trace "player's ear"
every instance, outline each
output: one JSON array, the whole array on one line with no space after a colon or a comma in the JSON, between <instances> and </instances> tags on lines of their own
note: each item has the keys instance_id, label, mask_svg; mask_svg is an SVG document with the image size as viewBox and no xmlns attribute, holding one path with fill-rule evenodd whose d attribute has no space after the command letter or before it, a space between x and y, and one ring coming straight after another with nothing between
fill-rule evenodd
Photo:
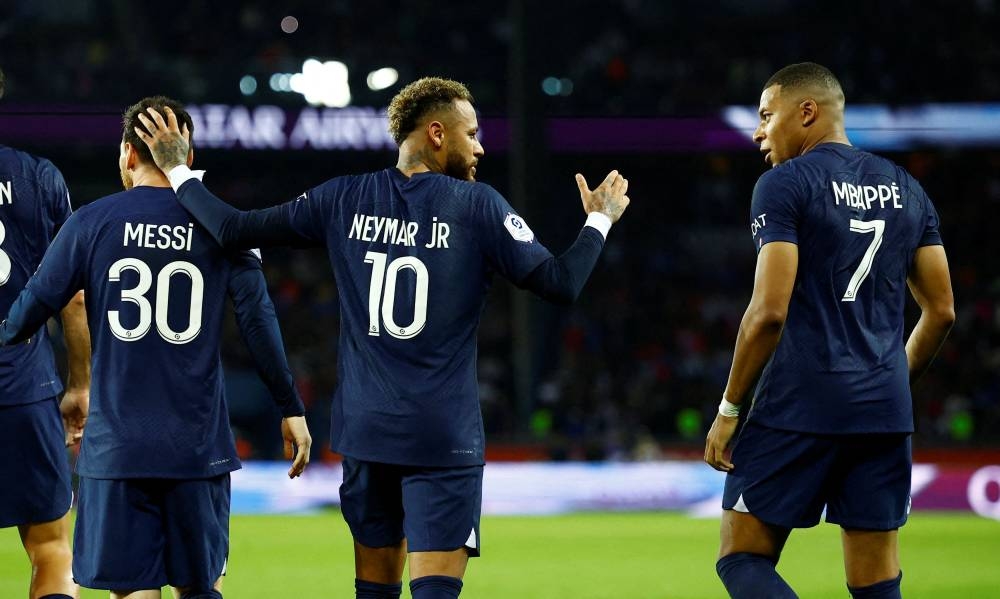
<instances>
[{"instance_id":1,"label":"player's ear","mask_svg":"<svg viewBox=\"0 0 1000 599\"><path fill-rule=\"evenodd\" d=\"M135 167L138 160L138 154L134 146L129 142L125 142L125 166L126 170L133 170Z\"/></svg>"},{"instance_id":2,"label":"player's ear","mask_svg":"<svg viewBox=\"0 0 1000 599\"><path fill-rule=\"evenodd\" d=\"M437 120L433 120L428 123L426 130L430 142L434 150L439 150L443 146L444 134L444 127L443 123Z\"/></svg>"},{"instance_id":3,"label":"player's ear","mask_svg":"<svg viewBox=\"0 0 1000 599\"><path fill-rule=\"evenodd\" d=\"M809 127L816 121L818 114L818 106L815 100L808 98L800 103L799 107L802 119L803 126Z\"/></svg>"}]
</instances>

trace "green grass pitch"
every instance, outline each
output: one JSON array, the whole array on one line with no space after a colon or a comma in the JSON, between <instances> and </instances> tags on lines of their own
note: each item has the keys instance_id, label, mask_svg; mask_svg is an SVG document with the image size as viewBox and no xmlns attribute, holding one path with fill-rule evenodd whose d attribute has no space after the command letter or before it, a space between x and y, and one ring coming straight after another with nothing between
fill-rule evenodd
<instances>
[{"instance_id":1,"label":"green grass pitch","mask_svg":"<svg viewBox=\"0 0 1000 599\"><path fill-rule=\"evenodd\" d=\"M676 513L594 514L548 517L485 517L482 526L484 557L471 561L462 597L477 599L617 599L622 597L688 599L726 597L714 571L719 521L692 519ZM239 516L232 519L230 564L223 591L228 598L353 598L353 561L350 537L338 511L308 516ZM1000 596L1000 523L966 514L915 513L901 532L904 596L974 599ZM778 569L803 598L849 598L843 581L839 529L829 524L793 533ZM26 597L29 568L15 529L0 530L0 598ZM107 597L107 593L84 590L82 599Z\"/></svg>"}]
</instances>

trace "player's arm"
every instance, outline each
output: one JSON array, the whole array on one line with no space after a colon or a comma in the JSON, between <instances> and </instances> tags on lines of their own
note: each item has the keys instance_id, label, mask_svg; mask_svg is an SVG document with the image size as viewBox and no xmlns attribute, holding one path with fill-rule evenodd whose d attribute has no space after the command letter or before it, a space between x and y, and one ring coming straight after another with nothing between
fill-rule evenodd
<instances>
[{"instance_id":1,"label":"player's arm","mask_svg":"<svg viewBox=\"0 0 1000 599\"><path fill-rule=\"evenodd\" d=\"M223 247L229 249L246 249L287 245L299 247L315 247L323 245L322 219L316 217L317 207L315 202L303 203L297 200L263 210L239 211L212 194L200 181L198 174L189 168L187 162L190 151L190 133L185 126L180 129L176 116L169 107L165 107L163 116L153 108L137 116L150 133L136 127L135 132L147 145L157 166L167 175L180 203L216 240Z\"/></svg>"},{"instance_id":2,"label":"player's arm","mask_svg":"<svg viewBox=\"0 0 1000 599\"><path fill-rule=\"evenodd\" d=\"M50 307L39 299L28 289L23 289L11 307L6 319L0 322L0 346L12 345L30 339L49 318L55 315L56 310Z\"/></svg>"},{"instance_id":3,"label":"player's arm","mask_svg":"<svg viewBox=\"0 0 1000 599\"><path fill-rule=\"evenodd\" d=\"M519 285L548 301L566 306L576 300L597 262L612 224L620 218L630 201L626 194L629 182L616 171L612 171L596 189L590 190L583 175L577 174L576 178L584 209L588 216L586 223L574 243L559 258L551 256L533 269Z\"/></svg>"},{"instance_id":4,"label":"player's arm","mask_svg":"<svg viewBox=\"0 0 1000 599\"><path fill-rule=\"evenodd\" d=\"M61 315L63 334L67 350L68 372L66 390L60 404L60 409L64 424L67 445L75 444L81 440L89 409L89 393L91 373L91 340L87 322L83 291L79 291L62 310Z\"/></svg>"},{"instance_id":5,"label":"player's arm","mask_svg":"<svg viewBox=\"0 0 1000 599\"><path fill-rule=\"evenodd\" d=\"M753 292L750 302L741 322L737 337L731 369L723 399L736 406L740 406L777 346L786 318L797 272L798 260L798 247L795 243L777 241L764 245L758 256ZM730 471L734 466L725 458L724 453L735 431L738 420L737 415L727 416L720 413L716 418L707 437L704 460L716 470Z\"/></svg>"},{"instance_id":6,"label":"player's arm","mask_svg":"<svg viewBox=\"0 0 1000 599\"><path fill-rule=\"evenodd\" d=\"M288 473L291 478L301 475L309 460L311 438L304 417L304 405L299 395L283 348L280 330L273 305L268 294L260 262L254 255L244 252L236 258L229 284L229 292L233 302L237 323L244 341L254 361L258 374L268 388L282 416L281 430L285 443L285 457L291 460L294 446L294 461Z\"/></svg>"},{"instance_id":7,"label":"player's arm","mask_svg":"<svg viewBox=\"0 0 1000 599\"><path fill-rule=\"evenodd\" d=\"M907 341L905 348L909 369L911 383L917 380L931 364L948 334L955 320L954 302L949 269L945 249L940 245L930 245L918 248L914 257L913 266L907 281L910 291L920 307L921 315Z\"/></svg>"}]
</instances>

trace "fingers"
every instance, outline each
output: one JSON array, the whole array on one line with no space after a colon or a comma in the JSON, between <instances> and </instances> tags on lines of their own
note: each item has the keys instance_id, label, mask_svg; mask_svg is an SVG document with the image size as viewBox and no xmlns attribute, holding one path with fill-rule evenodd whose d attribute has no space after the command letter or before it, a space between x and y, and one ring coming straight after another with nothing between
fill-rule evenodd
<instances>
[{"instance_id":1,"label":"fingers","mask_svg":"<svg viewBox=\"0 0 1000 599\"><path fill-rule=\"evenodd\" d=\"M168 129L168 125L161 113L151 106L146 108L146 112L154 121L157 129ZM169 111L170 108L164 107L164 112ZM173 122L176 126L176 117ZM140 119L144 115L139 115Z\"/></svg>"},{"instance_id":2,"label":"fingers","mask_svg":"<svg viewBox=\"0 0 1000 599\"><path fill-rule=\"evenodd\" d=\"M187 141L189 148L190 146L190 139L191 137L190 132L186 123L184 123L182 127L182 135L184 136L186 143Z\"/></svg>"},{"instance_id":3,"label":"fingers","mask_svg":"<svg viewBox=\"0 0 1000 599\"><path fill-rule=\"evenodd\" d=\"M725 459L724 448L717 448L710 439L706 444L704 460L707 464L717 471L730 472L734 467L732 463Z\"/></svg>"},{"instance_id":4,"label":"fingers","mask_svg":"<svg viewBox=\"0 0 1000 599\"><path fill-rule=\"evenodd\" d=\"M164 106L163 109L166 115L167 123L167 127L172 131L176 130L180 132L176 115L173 111L169 106ZM152 110L151 108L148 110Z\"/></svg>"},{"instance_id":5,"label":"fingers","mask_svg":"<svg viewBox=\"0 0 1000 599\"><path fill-rule=\"evenodd\" d=\"M578 172L575 176L576 182L581 195L591 192L590 191L589 187L583 175Z\"/></svg>"},{"instance_id":6,"label":"fingers","mask_svg":"<svg viewBox=\"0 0 1000 599\"><path fill-rule=\"evenodd\" d=\"M294 478L301 475L309 461L309 453L310 445L309 441L304 443L298 444L295 459L288 473L290 478Z\"/></svg>"},{"instance_id":7,"label":"fingers","mask_svg":"<svg viewBox=\"0 0 1000 599\"><path fill-rule=\"evenodd\" d=\"M601 186L608 187L614 183L616 179L620 177L618 170L612 170L606 177L604 181L601 184Z\"/></svg>"}]
</instances>

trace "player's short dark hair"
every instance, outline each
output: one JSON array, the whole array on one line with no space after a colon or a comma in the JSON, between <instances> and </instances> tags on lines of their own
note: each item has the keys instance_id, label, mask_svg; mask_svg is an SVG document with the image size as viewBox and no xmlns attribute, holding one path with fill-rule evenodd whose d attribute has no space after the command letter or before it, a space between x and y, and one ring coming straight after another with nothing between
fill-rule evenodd
<instances>
[{"instance_id":1,"label":"player's short dark hair","mask_svg":"<svg viewBox=\"0 0 1000 599\"><path fill-rule=\"evenodd\" d=\"M389 132L398 145L402 144L409 134L415 130L420 120L433 111L449 106L456 100L465 100L471 103L475 100L464 84L455 81L436 77L425 77L407 85L393 98L388 108Z\"/></svg>"},{"instance_id":2,"label":"player's short dark hair","mask_svg":"<svg viewBox=\"0 0 1000 599\"><path fill-rule=\"evenodd\" d=\"M0 98L2 98L5 92L5 84L6 82L4 73L2 69L0 69Z\"/></svg>"},{"instance_id":3,"label":"player's short dark hair","mask_svg":"<svg viewBox=\"0 0 1000 599\"><path fill-rule=\"evenodd\" d=\"M194 129L191 117L180 102L164 96L146 97L128 108L123 115L123 141L131 144L138 154L141 161L151 164L154 162L150 151L146 144L134 131L135 126L147 133L149 132L138 118L139 113L145 113L147 117L146 109L152 107L156 109L166 118L163 108L168 107L176 114L178 125L182 130L185 123L191 136L193 148L193 141Z\"/></svg>"},{"instance_id":4,"label":"player's short dark hair","mask_svg":"<svg viewBox=\"0 0 1000 599\"><path fill-rule=\"evenodd\" d=\"M813 62L804 62L789 65L779 70L768 79L763 88L766 89L774 85L780 85L783 89L815 86L838 91L842 94L843 92L840 82L828 68Z\"/></svg>"}]
</instances>

